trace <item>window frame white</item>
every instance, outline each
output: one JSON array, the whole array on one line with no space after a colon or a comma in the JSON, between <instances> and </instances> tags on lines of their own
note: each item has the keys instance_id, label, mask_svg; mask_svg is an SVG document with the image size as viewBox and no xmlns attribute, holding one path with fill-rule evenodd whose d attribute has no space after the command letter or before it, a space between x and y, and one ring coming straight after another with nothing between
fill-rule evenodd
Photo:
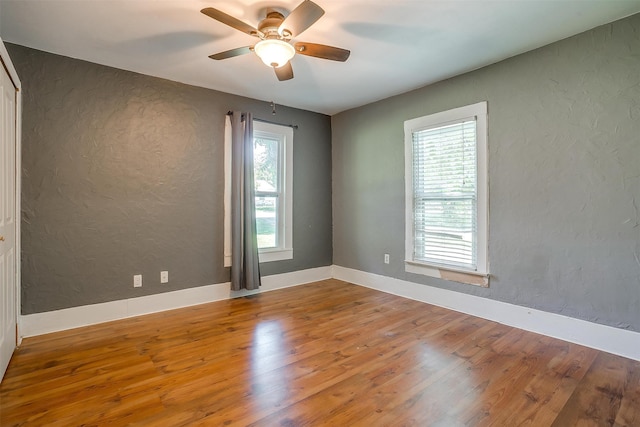
<instances>
[{"instance_id":1,"label":"window frame white","mask_svg":"<svg viewBox=\"0 0 640 427\"><path fill-rule=\"evenodd\" d=\"M259 249L260 263L291 259L293 258L293 223L292 219L293 201L293 128L286 126L263 122L254 120L254 139L260 137L278 140L279 147L278 194L279 201L278 206L278 219L276 240L278 245L273 248L265 248ZM258 192L255 197L259 197Z\"/></svg>"},{"instance_id":2,"label":"window frame white","mask_svg":"<svg viewBox=\"0 0 640 427\"><path fill-rule=\"evenodd\" d=\"M477 103L408 120L404 122L405 150L405 271L411 273L418 274L482 286L488 286L489 271L488 248L488 190L488 107L486 101ZM414 213L413 168L413 132L434 128L461 121L475 116L476 122L477 180L477 261L475 270L414 260Z\"/></svg>"},{"instance_id":3,"label":"window frame white","mask_svg":"<svg viewBox=\"0 0 640 427\"><path fill-rule=\"evenodd\" d=\"M282 230L283 235L279 237L282 244L275 248L259 249L259 263L293 259L293 127L268 123L254 120L254 138L256 133L264 132L279 135L283 140L283 161L279 162L282 167L279 178L283 184L282 195L284 203L280 203L283 211L279 216L279 223L278 228ZM231 155L232 143L230 119L228 115L225 120L224 155L224 174L225 178L224 199L224 267L231 267L232 250L231 245Z\"/></svg>"}]
</instances>

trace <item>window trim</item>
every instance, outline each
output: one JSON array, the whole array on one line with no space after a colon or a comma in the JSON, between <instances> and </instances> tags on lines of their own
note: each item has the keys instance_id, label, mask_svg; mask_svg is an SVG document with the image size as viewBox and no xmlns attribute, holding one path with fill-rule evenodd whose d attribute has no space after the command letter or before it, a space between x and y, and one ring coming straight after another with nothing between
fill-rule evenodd
<instances>
[{"instance_id":1,"label":"window trim","mask_svg":"<svg viewBox=\"0 0 640 427\"><path fill-rule=\"evenodd\" d=\"M418 274L487 287L489 283L488 238L488 133L488 114L487 101L477 103L408 120L404 122L405 149L405 272ZM414 226L413 163L413 145L412 134L416 131L445 125L449 123L462 120L471 117L476 117L477 180L477 269L473 270L413 260Z\"/></svg>"},{"instance_id":2,"label":"window trim","mask_svg":"<svg viewBox=\"0 0 640 427\"><path fill-rule=\"evenodd\" d=\"M254 138L259 135L263 135L267 137L279 139L281 144L280 151L282 170L278 171L281 185L280 196L284 203L280 203L278 227L278 247L272 248L259 249L259 254L260 262L269 262L289 259L293 259L293 226L292 222L293 200L293 128L286 126L262 122L254 120Z\"/></svg>"},{"instance_id":3,"label":"window trim","mask_svg":"<svg viewBox=\"0 0 640 427\"><path fill-rule=\"evenodd\" d=\"M274 134L283 136L284 142L283 164L285 169L282 173L284 208L283 226L284 232L284 243L282 247L259 250L259 263L293 259L293 128L288 126L280 125L253 120L254 136L256 131ZM225 179L224 188L224 258L223 263L224 267L231 267L232 250L231 245L231 172L232 133L230 117L226 115L225 122L224 147L224 175Z\"/></svg>"}]
</instances>

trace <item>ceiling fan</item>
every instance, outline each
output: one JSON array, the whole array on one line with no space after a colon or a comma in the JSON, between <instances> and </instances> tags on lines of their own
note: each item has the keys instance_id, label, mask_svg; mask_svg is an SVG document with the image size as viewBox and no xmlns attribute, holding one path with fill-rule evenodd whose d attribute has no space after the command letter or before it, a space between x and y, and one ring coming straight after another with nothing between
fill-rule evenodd
<instances>
[{"instance_id":1,"label":"ceiling fan","mask_svg":"<svg viewBox=\"0 0 640 427\"><path fill-rule=\"evenodd\" d=\"M280 12L272 8L267 9L266 17L258 23L257 28L212 7L201 9L202 13L233 28L260 39L255 45L236 48L208 56L215 60L221 60L255 52L266 65L274 68L278 80L283 81L293 79L293 70L290 61L296 53L309 56L343 62L347 60L350 54L349 50L320 44L301 42L290 43L290 41L315 23L325 12L321 7L309 0L305 0L300 4L286 17Z\"/></svg>"}]
</instances>

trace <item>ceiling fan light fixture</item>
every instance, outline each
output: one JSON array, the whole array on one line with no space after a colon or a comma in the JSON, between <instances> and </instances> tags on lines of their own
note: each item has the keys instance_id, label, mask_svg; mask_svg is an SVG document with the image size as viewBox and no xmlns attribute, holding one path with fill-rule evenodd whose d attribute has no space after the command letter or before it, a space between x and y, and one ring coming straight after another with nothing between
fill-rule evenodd
<instances>
[{"instance_id":1,"label":"ceiling fan light fixture","mask_svg":"<svg viewBox=\"0 0 640 427\"><path fill-rule=\"evenodd\" d=\"M254 51L267 66L277 68L284 66L295 54L295 50L292 45L282 40L274 39L265 39L257 43L254 47Z\"/></svg>"}]
</instances>

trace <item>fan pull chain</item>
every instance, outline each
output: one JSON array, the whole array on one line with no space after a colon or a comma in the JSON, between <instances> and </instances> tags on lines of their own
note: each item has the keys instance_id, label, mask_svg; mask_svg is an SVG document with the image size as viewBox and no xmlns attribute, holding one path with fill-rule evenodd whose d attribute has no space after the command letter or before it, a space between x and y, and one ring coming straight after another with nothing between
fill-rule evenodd
<instances>
[{"instance_id":1,"label":"fan pull chain","mask_svg":"<svg viewBox=\"0 0 640 427\"><path fill-rule=\"evenodd\" d=\"M270 104L272 108L272 115L276 115L276 105L272 100Z\"/></svg>"}]
</instances>

